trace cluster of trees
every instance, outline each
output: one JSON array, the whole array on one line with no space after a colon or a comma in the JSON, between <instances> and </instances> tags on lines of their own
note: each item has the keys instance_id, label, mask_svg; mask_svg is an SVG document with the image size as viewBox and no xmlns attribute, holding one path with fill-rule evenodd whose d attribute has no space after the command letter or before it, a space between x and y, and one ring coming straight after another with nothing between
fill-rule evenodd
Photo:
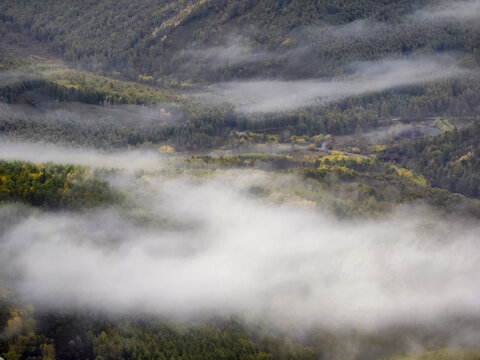
<instances>
[{"instance_id":1,"label":"cluster of trees","mask_svg":"<svg viewBox=\"0 0 480 360\"><path fill-rule=\"evenodd\" d=\"M133 359L157 359L161 360L178 359L195 360L212 359L234 360L238 359L253 360L272 360L276 358L313 360L317 358L316 352L312 349L298 345L282 353L278 347L279 340L273 339L277 344L270 344L252 337L241 324L233 321L222 324L207 324L188 328L183 330L163 324L129 324L106 332L102 331L94 340L94 350L98 360Z\"/></svg>"},{"instance_id":2,"label":"cluster of trees","mask_svg":"<svg viewBox=\"0 0 480 360\"><path fill-rule=\"evenodd\" d=\"M0 356L8 360L25 360L30 359L55 360L55 351L53 341L42 334L36 334L36 322L34 314L34 310L32 306L20 306L10 292L0 285Z\"/></svg>"},{"instance_id":3,"label":"cluster of trees","mask_svg":"<svg viewBox=\"0 0 480 360\"><path fill-rule=\"evenodd\" d=\"M329 207L338 217L366 216L378 216L391 210L395 205L416 202L423 202L430 205L440 213L449 214L455 213L462 216L472 216L477 219L480 215L480 204L457 194L453 194L448 191L430 186L424 177L409 170L391 165L376 158L364 158L357 156L342 154L334 151L330 154L319 158L306 158L310 165L302 170L307 179L313 179L320 182L331 198Z\"/></svg>"},{"instance_id":4,"label":"cluster of trees","mask_svg":"<svg viewBox=\"0 0 480 360\"><path fill-rule=\"evenodd\" d=\"M476 79L453 79L422 85L412 86L405 88L367 94L361 96L349 98L341 101L335 105L342 109L353 109L358 106L374 113L378 117L392 117L419 118L438 115L438 114L459 116L469 114L477 114L480 104L476 95L480 89L480 85Z\"/></svg>"},{"instance_id":5,"label":"cluster of trees","mask_svg":"<svg viewBox=\"0 0 480 360\"><path fill-rule=\"evenodd\" d=\"M358 172L376 171L377 172L383 171L384 172L391 172L391 167L388 165L378 161L376 158L369 158L361 156L352 155L348 155L343 153L339 151L332 151L327 155L319 157L310 157L305 159L311 163L316 168L317 168L323 165L329 166L332 165L336 165L349 168Z\"/></svg>"},{"instance_id":6,"label":"cluster of trees","mask_svg":"<svg viewBox=\"0 0 480 360\"><path fill-rule=\"evenodd\" d=\"M302 64L306 64L304 75L328 76L345 70L348 65L357 61L366 61L393 56L420 53L425 54L437 52L460 51L470 54L469 61L474 66L478 66L480 62L479 42L480 38L480 28L475 24L468 24L454 18L437 21L424 18L419 18L413 15L401 17L397 11L396 19L391 21L367 21L355 23L341 27L310 27L296 31L289 36L294 37L299 44L309 45L309 50L301 55L302 60L298 59ZM296 71L294 67L289 71ZM396 8L392 5L391 10ZM312 60L307 62L307 58Z\"/></svg>"},{"instance_id":7,"label":"cluster of trees","mask_svg":"<svg viewBox=\"0 0 480 360\"><path fill-rule=\"evenodd\" d=\"M316 106L293 111L277 112L261 116L257 114L252 114L240 116L236 119L235 125L238 129L260 132L264 129L276 129L280 131L287 130L293 135L307 135L311 137L320 134L344 135L363 131L383 125L390 125L393 118L419 119L438 115L469 116L477 115L480 104L477 94L480 90L480 86L477 80L456 79L444 81L432 84L365 94L360 96L352 97L324 106Z\"/></svg>"},{"instance_id":8,"label":"cluster of trees","mask_svg":"<svg viewBox=\"0 0 480 360\"><path fill-rule=\"evenodd\" d=\"M45 92L50 95L61 101L78 101L84 103L103 105L128 104L148 104L166 102L171 102L174 98L170 93L142 85L124 82L105 77L94 75L90 73L75 71L67 71L45 81Z\"/></svg>"},{"instance_id":9,"label":"cluster of trees","mask_svg":"<svg viewBox=\"0 0 480 360\"><path fill-rule=\"evenodd\" d=\"M198 156L190 158L186 160L190 167L227 168L257 168L265 170L276 170L287 169L295 167L298 167L298 163L294 161L293 157L289 155L279 154L245 154L231 155L218 157L210 156Z\"/></svg>"},{"instance_id":10,"label":"cluster of trees","mask_svg":"<svg viewBox=\"0 0 480 360\"><path fill-rule=\"evenodd\" d=\"M38 104L39 110L35 108L28 108L26 112L18 108L3 106L0 115L0 136L35 141L44 141L52 143L71 144L101 148L122 148L147 144L157 144L167 141L174 145L175 149L201 150L225 144L227 131L223 112L217 108L205 105L203 112L200 105L193 114L190 110L194 107L187 104L182 108L165 106L166 108L177 113L164 116L159 108L142 108L123 111L121 107L112 107L107 109L78 106L65 106L58 104L51 106ZM146 116L142 116L142 111L149 112Z\"/></svg>"},{"instance_id":11,"label":"cluster of trees","mask_svg":"<svg viewBox=\"0 0 480 360\"><path fill-rule=\"evenodd\" d=\"M326 209L339 218L372 217L384 216L400 205L408 206L413 203L429 204L441 216L456 216L476 219L480 218L480 202L446 190L430 186L425 177L416 172L387 163L375 157L368 157L332 151L328 154L300 151L292 155L264 153L260 154L250 153L220 156L197 156L185 159L186 163L190 168L214 171L220 169L243 168L267 171L280 171L297 175L279 182L273 179L255 185L247 189L248 195L261 198L265 197L275 201L287 202L291 201Z\"/></svg>"},{"instance_id":12,"label":"cluster of trees","mask_svg":"<svg viewBox=\"0 0 480 360\"><path fill-rule=\"evenodd\" d=\"M14 298L0 296L0 356L8 360L56 360L86 359L105 360L138 359L167 359L201 360L205 359L232 360L240 359L251 360L271 360L275 359L290 360L313 360L318 358L318 353L311 347L294 343L289 339L256 330L250 330L238 319L227 319L207 320L200 323L193 323L186 325L176 325L168 321L123 319L119 320L110 320L106 317L89 314L76 314L64 312L49 313L35 312L32 306L20 306Z\"/></svg>"},{"instance_id":13,"label":"cluster of trees","mask_svg":"<svg viewBox=\"0 0 480 360\"><path fill-rule=\"evenodd\" d=\"M29 72L23 72L25 68L19 67L8 72L2 73L4 81L0 85L0 100L12 103L18 100L19 96L28 91L35 90L43 95L49 96L59 101L76 101L84 103L100 105L133 104L139 105L169 102L173 102L175 99L171 92L129 82L125 82L85 72L69 70L55 71L54 75L47 75L40 69L29 69Z\"/></svg>"},{"instance_id":14,"label":"cluster of trees","mask_svg":"<svg viewBox=\"0 0 480 360\"><path fill-rule=\"evenodd\" d=\"M8 360L60 360L83 359L107 360L138 359L146 360L161 359L264 360L353 359L351 358L402 360L458 359L471 360L478 359L478 350L448 348L448 331L398 327L381 332L375 331L310 329L300 340L293 340L294 336L284 334L262 326L246 326L241 319L233 318L217 318L182 325L156 319L145 320L126 318L113 320L99 314L36 311L30 306L21 305L12 295L6 296L0 292L0 356ZM427 350L410 355L412 338L416 339ZM459 320L455 325L465 324Z\"/></svg>"},{"instance_id":15,"label":"cluster of trees","mask_svg":"<svg viewBox=\"0 0 480 360\"><path fill-rule=\"evenodd\" d=\"M118 123L110 118L99 117L97 122L82 121L78 121L76 116L66 112L61 112L48 115L38 121L33 121L32 117L28 117L23 114L19 114L12 116L8 116L8 113L0 115L0 132L3 136L32 141L42 141L46 142L72 145L79 145L106 149L117 148L122 148L149 143L158 143L167 139L164 132L169 130L162 127L155 128L149 127L140 128L134 127L129 127Z\"/></svg>"},{"instance_id":16,"label":"cluster of trees","mask_svg":"<svg viewBox=\"0 0 480 360\"><path fill-rule=\"evenodd\" d=\"M415 140L405 140L400 143L386 149L380 154L380 158L386 161L394 161L425 176L432 186L443 188L453 192L460 193L470 197L480 198L480 120L476 120L473 124L458 130L448 131L436 136Z\"/></svg>"},{"instance_id":17,"label":"cluster of trees","mask_svg":"<svg viewBox=\"0 0 480 360\"><path fill-rule=\"evenodd\" d=\"M0 159L0 201L19 201L35 206L46 208L57 208L61 207L74 208L79 208L104 205L119 199L117 195L109 186L107 182L94 178L92 173L88 169L74 165L36 164L17 161L8 162Z\"/></svg>"}]
</instances>

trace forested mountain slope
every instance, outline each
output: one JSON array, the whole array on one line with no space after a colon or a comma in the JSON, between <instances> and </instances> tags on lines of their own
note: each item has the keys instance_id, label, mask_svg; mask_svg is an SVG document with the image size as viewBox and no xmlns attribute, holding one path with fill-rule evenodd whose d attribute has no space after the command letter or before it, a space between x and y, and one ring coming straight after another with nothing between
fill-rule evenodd
<instances>
[{"instance_id":1,"label":"forested mountain slope","mask_svg":"<svg viewBox=\"0 0 480 360\"><path fill-rule=\"evenodd\" d=\"M183 1L157 0L88 2L84 1L66 2L59 0L45 0L32 2L27 0L4 0L0 6L0 17L7 29L26 32L37 39L48 43L68 60L77 62L90 69L100 70L108 74L121 74L130 78L163 84L186 80L203 81L224 81L261 75L288 78L330 76L335 72L344 72L349 62L417 52L428 53L434 51L463 51L479 57L478 46L480 37L479 24L470 18L463 18L472 5L467 2L460 23L456 13L445 17L445 3L433 0L356 1L332 0L318 2L297 0L274 1L268 0L249 0L233 1L217 0Z\"/></svg>"}]
</instances>

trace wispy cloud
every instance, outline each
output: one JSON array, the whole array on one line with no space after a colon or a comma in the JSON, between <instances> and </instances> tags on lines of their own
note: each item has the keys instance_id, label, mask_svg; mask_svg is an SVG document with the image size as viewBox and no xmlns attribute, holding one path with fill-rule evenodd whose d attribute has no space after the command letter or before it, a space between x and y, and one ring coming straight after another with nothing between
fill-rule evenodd
<instances>
[{"instance_id":1,"label":"wispy cloud","mask_svg":"<svg viewBox=\"0 0 480 360\"><path fill-rule=\"evenodd\" d=\"M414 13L412 17L417 20L444 21L448 21L453 20L457 21L466 20L477 20L480 16L480 1L476 0L472 0L468 1L446 1L436 5L429 6Z\"/></svg>"},{"instance_id":2,"label":"wispy cloud","mask_svg":"<svg viewBox=\"0 0 480 360\"><path fill-rule=\"evenodd\" d=\"M287 81L277 80L261 80L232 82L220 84L214 96L234 103L238 111L249 112L271 112L294 109L307 106L324 103L335 100L368 92L381 91L398 87L426 83L461 75L467 72L456 66L453 56L431 56L429 57L405 58L356 63L350 66L352 75L341 79L320 79Z\"/></svg>"},{"instance_id":3,"label":"wispy cloud","mask_svg":"<svg viewBox=\"0 0 480 360\"><path fill-rule=\"evenodd\" d=\"M226 41L226 45L219 45L206 48L186 51L186 55L192 57L192 63L204 63L212 66L232 66L243 65L265 60L269 54L268 52L260 49L256 49L249 45L245 39L239 36L232 36Z\"/></svg>"},{"instance_id":4,"label":"wispy cloud","mask_svg":"<svg viewBox=\"0 0 480 360\"><path fill-rule=\"evenodd\" d=\"M131 171L135 171L143 169L149 169L154 170L160 168L163 164L161 156L157 153L151 150L136 150L120 152L101 152L93 150L74 148L61 147L53 145L43 144L34 144L4 141L0 145L0 158L4 160L21 160L41 163L52 162L63 164L74 164L97 168L108 168L121 169Z\"/></svg>"}]
</instances>

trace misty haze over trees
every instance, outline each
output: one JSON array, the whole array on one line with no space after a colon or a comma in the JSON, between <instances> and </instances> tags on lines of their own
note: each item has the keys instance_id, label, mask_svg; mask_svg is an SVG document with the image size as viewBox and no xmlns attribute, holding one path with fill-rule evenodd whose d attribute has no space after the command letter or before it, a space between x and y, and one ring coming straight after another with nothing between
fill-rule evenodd
<instances>
[{"instance_id":1,"label":"misty haze over trees","mask_svg":"<svg viewBox=\"0 0 480 360\"><path fill-rule=\"evenodd\" d=\"M0 0L0 357L6 360L211 359L345 360L480 359L480 21L480 0L309 1L305 0L158 0L118 1Z\"/></svg>"}]
</instances>

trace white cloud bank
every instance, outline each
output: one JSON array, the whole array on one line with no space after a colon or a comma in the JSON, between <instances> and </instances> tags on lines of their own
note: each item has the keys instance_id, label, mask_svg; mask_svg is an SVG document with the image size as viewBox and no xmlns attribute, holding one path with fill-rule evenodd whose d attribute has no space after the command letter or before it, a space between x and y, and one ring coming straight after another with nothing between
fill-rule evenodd
<instances>
[{"instance_id":1,"label":"white cloud bank","mask_svg":"<svg viewBox=\"0 0 480 360\"><path fill-rule=\"evenodd\" d=\"M277 205L245 195L248 187L264 180L262 172L224 172L213 178L193 181L186 177L168 179L146 174L133 182L129 191L143 211L153 217L175 221L182 225L167 228L161 224L140 225L114 210L105 210L87 214L55 213L30 215L17 223L4 227L0 232L0 277L24 298L52 307L75 306L106 311L148 311L166 316L231 313L266 319L284 324L334 326L357 325L365 327L406 322L426 322L446 316L478 314L480 310L480 250L478 225L462 226L453 222L441 224L428 215L399 213L385 220L343 223L313 209L291 204ZM12 207L0 207L0 218L6 218Z\"/></svg>"}]
</instances>

